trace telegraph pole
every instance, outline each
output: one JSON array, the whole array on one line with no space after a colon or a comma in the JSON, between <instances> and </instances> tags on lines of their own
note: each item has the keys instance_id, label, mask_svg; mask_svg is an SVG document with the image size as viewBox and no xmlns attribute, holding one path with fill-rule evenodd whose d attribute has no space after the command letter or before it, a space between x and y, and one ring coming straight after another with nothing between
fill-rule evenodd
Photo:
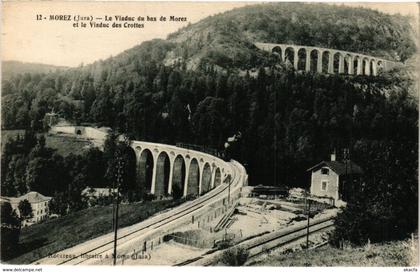
<instances>
[{"instance_id":1,"label":"telegraph pole","mask_svg":"<svg viewBox=\"0 0 420 272\"><path fill-rule=\"evenodd\" d=\"M231 158L231 145L229 139L228 139L224 146L225 148L225 160L228 159L230 160ZM230 199L230 179L228 175L226 178L227 180L228 178L228 196L227 201L227 203L229 207Z\"/></svg>"},{"instance_id":2,"label":"telegraph pole","mask_svg":"<svg viewBox=\"0 0 420 272\"><path fill-rule=\"evenodd\" d=\"M345 148L344 150L344 154L345 172L345 176L343 184L342 193L343 191L343 197L342 197L344 201L348 201L349 193L350 193L348 189L352 181L351 182L351 178L349 182L348 177L348 171L349 153L349 148Z\"/></svg>"},{"instance_id":3,"label":"telegraph pole","mask_svg":"<svg viewBox=\"0 0 420 272\"><path fill-rule=\"evenodd\" d=\"M307 209L307 226L306 243L306 250L310 249L309 248L309 234L310 218L310 204L311 202L308 198L307 201L308 204Z\"/></svg>"},{"instance_id":4,"label":"telegraph pole","mask_svg":"<svg viewBox=\"0 0 420 272\"><path fill-rule=\"evenodd\" d=\"M119 151L117 151L117 170L116 177L117 181L116 196L115 195L116 201L115 217L114 222L115 222L114 231L114 246L113 263L114 267L116 265L117 255L117 239L118 221L119 201L119 188L123 178L123 171L124 163L122 159L121 155ZM115 186L114 188L114 194L115 192Z\"/></svg>"},{"instance_id":5,"label":"telegraph pole","mask_svg":"<svg viewBox=\"0 0 420 272\"><path fill-rule=\"evenodd\" d=\"M233 147L238 144L236 143L241 139L242 135L240 131L239 130L236 134L231 137L228 137L224 145L225 151L225 160L227 159L231 160L232 152ZM229 177L228 184L228 206L230 203L230 193L231 181L231 177L229 174L228 179Z\"/></svg>"},{"instance_id":6,"label":"telegraph pole","mask_svg":"<svg viewBox=\"0 0 420 272\"><path fill-rule=\"evenodd\" d=\"M112 190L111 194L113 197L112 214L112 230L115 231L115 211L116 207L115 198L115 179L113 179Z\"/></svg>"},{"instance_id":7,"label":"telegraph pole","mask_svg":"<svg viewBox=\"0 0 420 272\"><path fill-rule=\"evenodd\" d=\"M228 183L229 181L228 186L228 206L230 203L230 194L231 180L230 176L228 176L229 180Z\"/></svg>"}]
</instances>

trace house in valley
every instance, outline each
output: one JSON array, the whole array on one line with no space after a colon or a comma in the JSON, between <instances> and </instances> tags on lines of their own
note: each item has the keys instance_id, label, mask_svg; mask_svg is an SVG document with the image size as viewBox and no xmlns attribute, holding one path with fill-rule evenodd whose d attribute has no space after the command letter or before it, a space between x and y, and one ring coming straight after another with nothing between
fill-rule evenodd
<instances>
[{"instance_id":1,"label":"house in valley","mask_svg":"<svg viewBox=\"0 0 420 272\"><path fill-rule=\"evenodd\" d=\"M330 161L323 161L306 170L311 173L311 177L310 194L313 196L330 198L336 200L334 201L341 200L346 201L352 193L355 186L358 186L358 182L363 171L357 164L349 160L337 161L335 154L332 154Z\"/></svg>"},{"instance_id":2,"label":"house in valley","mask_svg":"<svg viewBox=\"0 0 420 272\"><path fill-rule=\"evenodd\" d=\"M8 197L2 196L1 199L2 202L9 202L13 210L15 210L16 214L20 217L19 204L22 201L27 200L31 206L32 210L32 217L24 220L22 223L23 226L29 225L43 221L49 217L49 203L52 198L47 196L45 196L40 193L33 191L19 197Z\"/></svg>"}]
</instances>

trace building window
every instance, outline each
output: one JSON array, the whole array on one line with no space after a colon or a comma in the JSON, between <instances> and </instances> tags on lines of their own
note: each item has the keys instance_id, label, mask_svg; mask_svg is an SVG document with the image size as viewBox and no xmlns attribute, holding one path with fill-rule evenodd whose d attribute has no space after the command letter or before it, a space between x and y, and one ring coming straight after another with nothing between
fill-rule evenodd
<instances>
[{"instance_id":1,"label":"building window","mask_svg":"<svg viewBox=\"0 0 420 272\"><path fill-rule=\"evenodd\" d=\"M321 190L323 191L327 191L328 181L322 181L321 184Z\"/></svg>"},{"instance_id":2,"label":"building window","mask_svg":"<svg viewBox=\"0 0 420 272\"><path fill-rule=\"evenodd\" d=\"M329 169L327 168L322 168L321 170L321 174L324 175L329 175Z\"/></svg>"}]
</instances>

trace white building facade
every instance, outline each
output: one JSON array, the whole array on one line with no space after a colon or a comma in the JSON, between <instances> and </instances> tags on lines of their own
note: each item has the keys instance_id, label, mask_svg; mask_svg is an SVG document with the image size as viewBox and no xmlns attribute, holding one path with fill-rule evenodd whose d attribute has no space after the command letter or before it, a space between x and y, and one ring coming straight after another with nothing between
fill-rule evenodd
<instances>
[{"instance_id":1,"label":"white building facade","mask_svg":"<svg viewBox=\"0 0 420 272\"><path fill-rule=\"evenodd\" d=\"M30 203L32 210L32 214L33 214L32 218L22 221L22 225L30 225L45 220L49 215L49 203L52 198L43 195L37 192L32 191L28 193L19 197L2 197L2 201L8 202L11 204L13 211L14 209L16 213L20 218L20 212L18 206L21 201L26 200Z\"/></svg>"}]
</instances>

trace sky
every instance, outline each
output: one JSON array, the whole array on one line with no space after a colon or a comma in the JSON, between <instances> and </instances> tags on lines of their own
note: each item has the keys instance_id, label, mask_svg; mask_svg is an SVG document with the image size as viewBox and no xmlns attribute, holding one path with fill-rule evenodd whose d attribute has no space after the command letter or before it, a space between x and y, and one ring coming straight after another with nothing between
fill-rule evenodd
<instances>
[{"instance_id":1,"label":"sky","mask_svg":"<svg viewBox=\"0 0 420 272\"><path fill-rule=\"evenodd\" d=\"M169 34L190 23L194 23L208 16L250 4L255 4L255 2L136 2L86 2L33 1L29 2L2 2L2 27L1 48L2 60L15 60L27 62L50 64L60 66L77 66L82 63L88 64L100 59L106 59L145 41L157 38L165 38ZM144 28L90 28L88 24L87 28L73 27L73 21L61 21L49 20L49 15L69 15L73 18L78 15L85 17L90 16L102 18L103 23L105 16L112 17L117 15L135 17L157 17L157 21L139 22L144 24ZM366 7L392 14L399 13L405 15L418 16L418 7L416 3L337 3L340 4ZM187 21L172 22L159 20L161 15L169 20L169 16L186 17ZM41 20L37 20L37 16L41 15ZM115 19L109 23L115 22Z\"/></svg>"}]
</instances>

